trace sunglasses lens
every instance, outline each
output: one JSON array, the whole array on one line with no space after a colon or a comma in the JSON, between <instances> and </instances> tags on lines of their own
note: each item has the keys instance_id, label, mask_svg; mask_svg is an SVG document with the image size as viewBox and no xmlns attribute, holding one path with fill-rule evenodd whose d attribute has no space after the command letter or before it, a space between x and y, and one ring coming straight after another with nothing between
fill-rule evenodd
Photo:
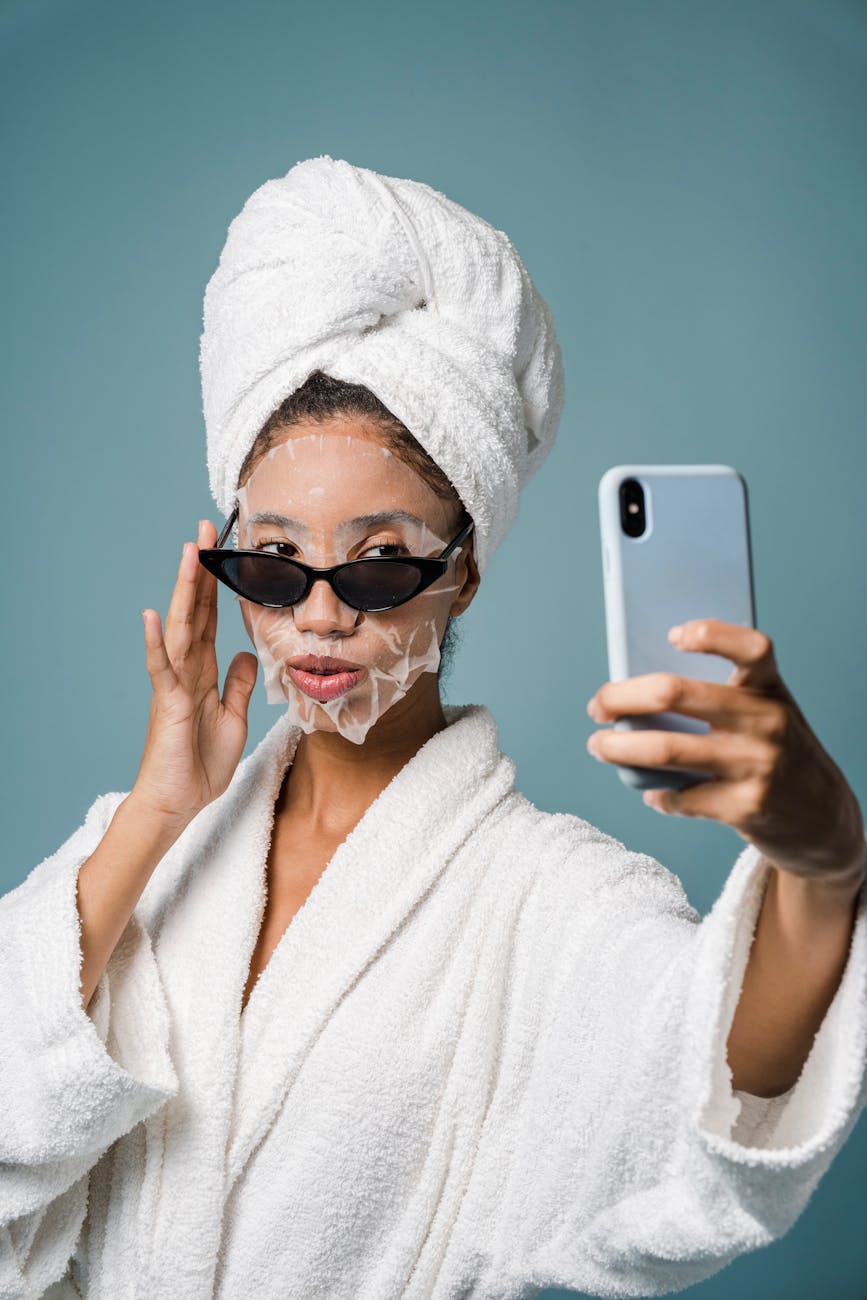
<instances>
[{"instance_id":1,"label":"sunglasses lens","mask_svg":"<svg viewBox=\"0 0 867 1300\"><path fill-rule=\"evenodd\" d=\"M388 559L357 562L336 576L335 587L338 595L354 608L377 611L393 608L410 599L420 587L421 575L416 567ZM223 573L239 594L253 602L269 606L290 606L301 599L306 583L304 572L289 560L271 555L233 554L223 559Z\"/></svg>"},{"instance_id":2,"label":"sunglasses lens","mask_svg":"<svg viewBox=\"0 0 867 1300\"><path fill-rule=\"evenodd\" d=\"M228 556L223 563L224 572L240 594L256 603L275 606L292 604L299 600L305 588L305 577L302 571L289 561L275 556L261 555L253 556L241 554Z\"/></svg>"},{"instance_id":3,"label":"sunglasses lens","mask_svg":"<svg viewBox=\"0 0 867 1300\"><path fill-rule=\"evenodd\" d=\"M388 559L356 562L337 576L335 585L340 596L353 606L370 610L380 610L396 607L412 597L418 589L421 575L416 567Z\"/></svg>"}]
</instances>

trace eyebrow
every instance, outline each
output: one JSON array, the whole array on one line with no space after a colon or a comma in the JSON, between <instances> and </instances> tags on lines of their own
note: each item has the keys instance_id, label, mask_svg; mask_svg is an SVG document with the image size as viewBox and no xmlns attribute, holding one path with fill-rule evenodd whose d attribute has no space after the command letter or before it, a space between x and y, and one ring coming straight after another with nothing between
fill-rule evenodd
<instances>
[{"instance_id":1,"label":"eyebrow","mask_svg":"<svg viewBox=\"0 0 867 1300\"><path fill-rule=\"evenodd\" d=\"M374 527L384 523L404 523L425 526L424 521L414 514L400 510L396 510L357 516L338 525L338 533L357 527ZM304 534L309 532L308 526L303 520L268 511L251 514L247 522L251 525L256 523L271 524Z\"/></svg>"}]
</instances>

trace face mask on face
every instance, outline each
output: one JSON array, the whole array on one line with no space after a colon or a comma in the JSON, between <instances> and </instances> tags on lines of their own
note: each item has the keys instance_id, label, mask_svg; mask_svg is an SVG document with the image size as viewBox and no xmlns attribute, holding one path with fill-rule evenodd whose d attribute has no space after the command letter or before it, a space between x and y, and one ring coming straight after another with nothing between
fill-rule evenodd
<instances>
[{"instance_id":1,"label":"face mask on face","mask_svg":"<svg viewBox=\"0 0 867 1300\"><path fill-rule=\"evenodd\" d=\"M239 492L238 549L285 557L316 568L327 568L350 560L382 561L383 557L439 557L453 538L446 524L449 511L416 473L377 441L331 432L291 436L266 454ZM404 603L378 612L354 608L325 581L316 581L295 605L274 609L240 597L244 621L263 667L268 703L286 705L292 723L308 733L318 730L335 732L360 745L375 722L411 689L423 672L437 673L440 661L439 647L457 588L454 569L460 551L451 552L444 575ZM364 593L358 603L383 603L367 598L382 586L399 595L400 584L415 581L411 568L395 571L388 584L367 564L354 570L345 595ZM330 666L321 660L346 660L355 668L332 674L308 670ZM302 581L296 571L291 571L286 584ZM397 517L378 520L371 517L391 514Z\"/></svg>"}]
</instances>

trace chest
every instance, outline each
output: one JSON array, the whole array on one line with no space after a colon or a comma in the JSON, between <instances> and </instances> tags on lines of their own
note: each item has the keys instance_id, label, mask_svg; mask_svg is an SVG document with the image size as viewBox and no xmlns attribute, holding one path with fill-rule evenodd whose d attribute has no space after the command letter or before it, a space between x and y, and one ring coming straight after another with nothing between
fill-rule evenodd
<instances>
[{"instance_id":1,"label":"chest","mask_svg":"<svg viewBox=\"0 0 867 1300\"><path fill-rule=\"evenodd\" d=\"M246 1006L255 983L267 965L288 926L305 903L344 837L323 835L314 832L297 819L284 817L275 820L266 866L266 900L257 940L251 960L242 1006Z\"/></svg>"}]
</instances>

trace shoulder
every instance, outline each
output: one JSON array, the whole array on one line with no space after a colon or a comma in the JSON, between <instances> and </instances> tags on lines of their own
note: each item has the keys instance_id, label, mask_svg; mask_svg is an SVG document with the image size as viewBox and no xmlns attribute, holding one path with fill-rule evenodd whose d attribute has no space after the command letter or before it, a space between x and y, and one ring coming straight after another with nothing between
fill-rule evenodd
<instances>
[{"instance_id":1,"label":"shoulder","mask_svg":"<svg viewBox=\"0 0 867 1300\"><path fill-rule=\"evenodd\" d=\"M660 912L685 920L698 921L702 918L689 900L680 877L651 856L630 847L577 814L543 811L517 790L508 800L508 810L502 821L502 832L518 862L526 883L543 896L551 907L591 904L618 914Z\"/></svg>"}]
</instances>

